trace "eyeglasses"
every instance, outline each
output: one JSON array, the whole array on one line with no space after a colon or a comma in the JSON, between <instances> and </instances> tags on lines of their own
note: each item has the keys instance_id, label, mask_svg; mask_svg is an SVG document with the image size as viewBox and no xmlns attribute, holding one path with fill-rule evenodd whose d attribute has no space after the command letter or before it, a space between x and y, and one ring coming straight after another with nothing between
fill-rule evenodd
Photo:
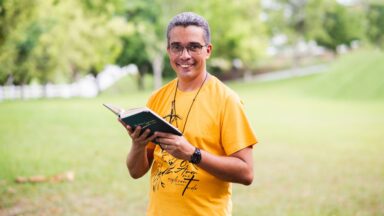
<instances>
[{"instance_id":1,"label":"eyeglasses","mask_svg":"<svg viewBox=\"0 0 384 216\"><path fill-rule=\"evenodd\" d=\"M174 43L169 46L170 52L174 55L182 55L182 54L185 48L189 54L190 55L200 55L202 51L202 48L207 46L209 45L202 45L199 43L190 43L186 46L185 47L178 43Z\"/></svg>"}]
</instances>

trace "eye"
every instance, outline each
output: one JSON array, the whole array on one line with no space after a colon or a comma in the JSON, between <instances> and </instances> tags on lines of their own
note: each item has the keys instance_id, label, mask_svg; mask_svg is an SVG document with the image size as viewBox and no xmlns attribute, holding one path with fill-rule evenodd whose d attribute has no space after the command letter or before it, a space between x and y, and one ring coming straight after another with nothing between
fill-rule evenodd
<instances>
[{"instance_id":1,"label":"eye","mask_svg":"<svg viewBox=\"0 0 384 216\"><path fill-rule=\"evenodd\" d=\"M180 52L183 48L181 45L177 44L172 44L171 46L171 50L175 52Z\"/></svg>"},{"instance_id":2,"label":"eye","mask_svg":"<svg viewBox=\"0 0 384 216\"><path fill-rule=\"evenodd\" d=\"M197 51L203 47L199 44L191 44L189 45L188 45L187 49L194 52L195 51Z\"/></svg>"}]
</instances>

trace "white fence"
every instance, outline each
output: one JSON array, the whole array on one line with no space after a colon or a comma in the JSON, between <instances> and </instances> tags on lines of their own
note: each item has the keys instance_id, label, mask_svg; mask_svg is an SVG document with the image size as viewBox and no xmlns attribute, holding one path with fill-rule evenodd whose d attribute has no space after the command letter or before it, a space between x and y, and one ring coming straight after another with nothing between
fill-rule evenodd
<instances>
[{"instance_id":1,"label":"white fence","mask_svg":"<svg viewBox=\"0 0 384 216\"><path fill-rule=\"evenodd\" d=\"M97 96L99 90L102 91L106 89L112 85L117 81L123 77L129 74L136 74L138 71L137 66L133 64L129 65L121 68L117 66L113 65L108 65L102 72L98 74L97 78L89 75L81 79L77 82L69 84L48 84L44 86L35 84L35 85L16 86L12 85L8 86L0 86L0 101L4 100L21 99L25 99L40 98L45 97L50 98L61 97L59 98L82 97L93 97Z\"/></svg>"}]
</instances>

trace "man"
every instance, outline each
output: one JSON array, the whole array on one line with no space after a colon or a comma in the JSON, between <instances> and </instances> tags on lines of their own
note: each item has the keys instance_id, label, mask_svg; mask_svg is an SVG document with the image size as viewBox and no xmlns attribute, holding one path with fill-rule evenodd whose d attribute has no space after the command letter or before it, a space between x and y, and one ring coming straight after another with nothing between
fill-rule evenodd
<instances>
[{"instance_id":1,"label":"man","mask_svg":"<svg viewBox=\"0 0 384 216\"><path fill-rule=\"evenodd\" d=\"M206 71L206 62L212 52L209 27L205 19L194 13L186 12L175 16L168 25L167 34L167 51L172 67L178 77L152 94L148 102L147 106L179 128L183 136L157 132L150 137L148 129L141 133L141 128L137 127L134 131L129 127L125 125L132 140L132 146L127 158L127 164L130 174L133 178L141 178L151 167L151 189L147 215L211 215L231 215L232 208L231 197L231 182L247 185L251 184L253 180L253 170L252 147L257 141L246 117L242 103L236 94L217 79ZM156 140L157 146L150 141Z\"/></svg>"}]
</instances>

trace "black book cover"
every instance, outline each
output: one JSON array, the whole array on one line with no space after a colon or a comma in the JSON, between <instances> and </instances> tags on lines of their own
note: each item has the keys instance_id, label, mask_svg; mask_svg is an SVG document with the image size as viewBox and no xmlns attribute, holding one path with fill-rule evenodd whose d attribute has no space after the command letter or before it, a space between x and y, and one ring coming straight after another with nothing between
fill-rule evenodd
<instances>
[{"instance_id":1,"label":"black book cover","mask_svg":"<svg viewBox=\"0 0 384 216\"><path fill-rule=\"evenodd\" d=\"M120 119L126 124L130 126L134 129L138 126L142 126L142 133L145 129L149 128L151 132L150 135L157 131L161 132L170 133L181 136L182 134L178 129L166 121L161 117L147 107L142 108L138 108L125 111L122 109L116 107L109 104L102 104L114 113L119 116Z\"/></svg>"},{"instance_id":2,"label":"black book cover","mask_svg":"<svg viewBox=\"0 0 384 216\"><path fill-rule=\"evenodd\" d=\"M152 136L153 132L159 131L161 132L170 133L181 136L181 132L172 126L167 122L163 119L157 115L155 115L150 111L141 111L141 112L128 116L121 118L122 121L133 128L133 129L137 127L137 126L141 126L143 131L148 128L151 130L151 134Z\"/></svg>"}]
</instances>

